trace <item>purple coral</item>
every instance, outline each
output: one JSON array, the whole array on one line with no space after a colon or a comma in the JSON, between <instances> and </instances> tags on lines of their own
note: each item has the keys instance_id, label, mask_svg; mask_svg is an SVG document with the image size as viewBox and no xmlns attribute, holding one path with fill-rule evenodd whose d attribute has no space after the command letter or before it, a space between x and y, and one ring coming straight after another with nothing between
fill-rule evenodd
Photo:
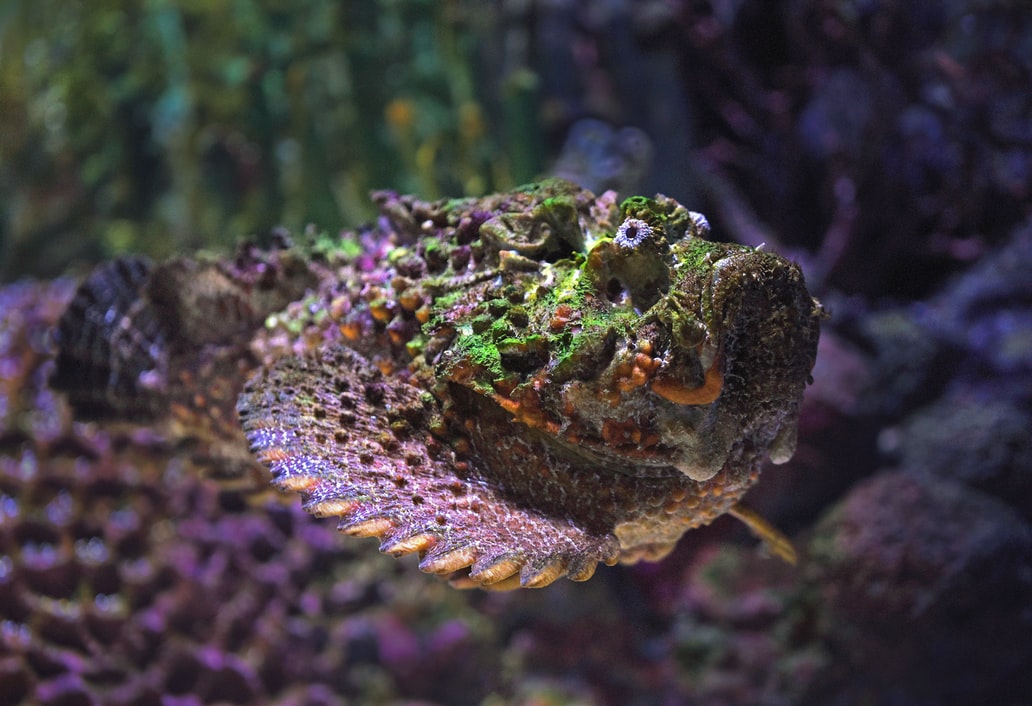
<instances>
[{"instance_id":1,"label":"purple coral","mask_svg":"<svg viewBox=\"0 0 1032 706\"><path fill-rule=\"evenodd\" d=\"M444 674L464 674L460 688L467 697L482 698L488 685L472 674L493 674L491 653L476 646L491 633L464 631L461 609L447 620L421 610L425 597L391 588L391 576L416 573L414 567L396 567L361 546L341 547L332 523L321 523L273 493L239 494L202 478L184 456L154 434L106 432L93 425L71 423L64 403L44 387L51 363L46 334L72 291L66 282L53 285L20 285L0 291L4 305L0 325L0 356L5 414L0 420L0 704L200 704L219 703L344 704L352 698L442 698L455 693ZM420 647L398 663L380 659L379 655L396 652L394 645L413 640ZM442 585L439 589L446 605L458 595Z\"/></svg>"}]
</instances>

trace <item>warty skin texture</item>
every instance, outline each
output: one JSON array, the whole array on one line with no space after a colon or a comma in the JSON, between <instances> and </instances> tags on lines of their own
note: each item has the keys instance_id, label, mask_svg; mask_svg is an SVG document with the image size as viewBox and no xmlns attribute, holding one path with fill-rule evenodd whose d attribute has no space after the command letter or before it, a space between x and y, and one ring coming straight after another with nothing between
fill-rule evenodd
<instances>
[{"instance_id":1,"label":"warty skin texture","mask_svg":"<svg viewBox=\"0 0 1032 706\"><path fill-rule=\"evenodd\" d=\"M756 480L765 457L784 462L793 452L798 408L815 356L821 308L808 293L799 268L776 254L708 240L706 219L664 196L617 201L610 191L598 197L565 181L553 180L482 198L427 202L386 192L373 195L383 215L370 227L269 256L270 286L295 300L233 343L238 378L225 365L211 373L230 390L244 388L236 409L257 463L270 469L279 488L301 492L306 509L317 515L338 517L345 534L379 537L384 553L419 553L421 569L449 577L458 586L543 586L561 577L586 580L598 565L664 557L685 531L731 511L788 556L791 546L737 501ZM182 367L192 373L189 351L210 350L211 341L186 341L158 323ZM203 375L177 376L185 386L206 384ZM270 308L248 303L249 323ZM202 421L179 428L203 429L204 405L193 411Z\"/></svg>"}]
</instances>

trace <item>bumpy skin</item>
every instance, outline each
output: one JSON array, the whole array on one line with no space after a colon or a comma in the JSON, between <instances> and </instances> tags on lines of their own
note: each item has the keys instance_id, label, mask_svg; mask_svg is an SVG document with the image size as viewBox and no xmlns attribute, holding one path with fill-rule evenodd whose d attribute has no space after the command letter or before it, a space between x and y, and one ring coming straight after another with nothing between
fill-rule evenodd
<instances>
[{"instance_id":1,"label":"bumpy skin","mask_svg":"<svg viewBox=\"0 0 1032 706\"><path fill-rule=\"evenodd\" d=\"M80 293L62 327L66 341L84 340L82 322L110 320L109 310L128 311L121 329L147 335L119 337L117 361L145 360L107 373L112 381L128 380L128 398L142 398L148 411L213 387L234 392L258 362L262 367L246 386L237 406L243 430L258 461L271 469L280 488L301 492L309 512L339 518L346 534L380 537L382 550L396 555L419 552L423 570L449 576L457 585L542 586L562 576L586 580L599 564L663 557L687 529L704 525L732 508L757 478L764 455L783 462L793 451L799 402L814 361L821 309L806 290L800 269L777 255L706 240L706 219L666 197L632 198L619 205L611 192L598 196L556 179L486 198L427 202L386 192L374 195L382 215L373 226L335 239L321 237L308 249L251 256L267 270L266 286L279 295L257 299L251 268L219 269L240 315L232 336L215 336L202 326L169 325L196 308L191 300L154 296L154 275L114 278L131 283L91 302ZM226 442L207 446L231 456L235 428L226 423L223 404L215 404L219 424L211 424L204 404L179 404L179 429ZM65 346L67 370L89 357L110 360L111 350L87 357L90 346ZM162 368L133 353L137 337L149 341ZM120 391L98 405L109 410L126 394ZM146 294L140 301L117 294L126 287ZM257 326L284 298L296 300Z\"/></svg>"},{"instance_id":2,"label":"bumpy skin","mask_svg":"<svg viewBox=\"0 0 1032 706\"><path fill-rule=\"evenodd\" d=\"M271 468L280 487L300 491L313 514L339 516L345 533L380 537L385 553L419 553L424 571L451 575L459 585L541 586L563 576L583 581L598 564L661 558L684 532L726 513L755 481L764 455L783 462L793 451L799 402L814 361L821 309L807 292L799 268L777 255L705 240L706 220L665 197L631 199L617 207L611 193L597 197L566 182L552 181L488 198L429 203L388 193L376 195L383 215L375 232L357 236L360 252L345 258L321 294L342 336L323 335L313 355L285 355L249 382L238 409L257 458Z\"/></svg>"},{"instance_id":3,"label":"bumpy skin","mask_svg":"<svg viewBox=\"0 0 1032 706\"><path fill-rule=\"evenodd\" d=\"M244 244L232 259L177 259L156 265L142 257L126 257L101 265L81 284L56 328L58 352L51 386L65 393L78 418L114 420L140 424L191 445L194 459L225 480L245 477L254 468L234 409L245 379L258 363L247 346L267 316L300 297L318 282L309 267L285 242L267 252Z\"/></svg>"}]
</instances>

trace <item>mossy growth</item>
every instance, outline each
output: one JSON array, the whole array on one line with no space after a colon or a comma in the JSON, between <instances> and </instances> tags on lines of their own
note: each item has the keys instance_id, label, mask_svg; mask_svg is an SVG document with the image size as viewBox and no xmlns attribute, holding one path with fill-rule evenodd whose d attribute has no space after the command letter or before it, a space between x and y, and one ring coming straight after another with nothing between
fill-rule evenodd
<instances>
[{"instance_id":1,"label":"mossy growth","mask_svg":"<svg viewBox=\"0 0 1032 706\"><path fill-rule=\"evenodd\" d=\"M675 200L662 195L656 195L656 197L634 196L625 199L620 205L621 218L625 220L631 218L642 220L654 228L662 231L667 241L673 243L683 238L692 224L691 212Z\"/></svg>"},{"instance_id":2,"label":"mossy growth","mask_svg":"<svg viewBox=\"0 0 1032 706\"><path fill-rule=\"evenodd\" d=\"M592 362L612 351L618 338L628 336L639 315L629 307L615 305L600 294L584 272L584 256L554 264L555 280L551 287L537 286L526 292L523 303L514 304L507 299L499 298L484 302L458 331L448 366L452 374L460 370L471 374L462 376L473 389L491 393L500 384L518 385L539 369L550 368L554 383L585 375ZM434 304L445 303L441 297Z\"/></svg>"},{"instance_id":3,"label":"mossy growth","mask_svg":"<svg viewBox=\"0 0 1032 706\"><path fill-rule=\"evenodd\" d=\"M330 262L341 261L351 261L363 254L364 249L352 234L332 235L325 231L319 231L306 247L313 256L320 257Z\"/></svg>"}]
</instances>

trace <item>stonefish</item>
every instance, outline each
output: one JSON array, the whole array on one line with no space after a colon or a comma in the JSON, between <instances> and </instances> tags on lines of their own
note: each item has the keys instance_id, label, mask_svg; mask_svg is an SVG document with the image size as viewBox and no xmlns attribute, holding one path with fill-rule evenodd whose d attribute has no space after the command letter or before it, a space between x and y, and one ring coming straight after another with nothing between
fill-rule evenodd
<instances>
[{"instance_id":1,"label":"stonefish","mask_svg":"<svg viewBox=\"0 0 1032 706\"><path fill-rule=\"evenodd\" d=\"M379 538L383 553L419 554L420 568L464 586L541 587L563 576L585 581L599 564L660 559L685 532L728 512L742 519L778 553L792 560L791 544L738 501L757 478L765 457L783 463L793 454L800 400L814 364L822 309L807 291L800 268L774 253L708 240L707 220L664 195L618 201L611 191L598 197L566 181L553 180L486 197L429 202L388 192L373 195L381 213L375 224L338 237L309 237L305 247L283 243L268 251L244 247L234 260L178 260L156 266L136 257L103 266L83 284L60 325L56 386L65 390L79 415L131 418L191 441L195 455L227 475L267 467L279 488L300 493L310 513L337 517L345 534Z\"/></svg>"}]
</instances>

